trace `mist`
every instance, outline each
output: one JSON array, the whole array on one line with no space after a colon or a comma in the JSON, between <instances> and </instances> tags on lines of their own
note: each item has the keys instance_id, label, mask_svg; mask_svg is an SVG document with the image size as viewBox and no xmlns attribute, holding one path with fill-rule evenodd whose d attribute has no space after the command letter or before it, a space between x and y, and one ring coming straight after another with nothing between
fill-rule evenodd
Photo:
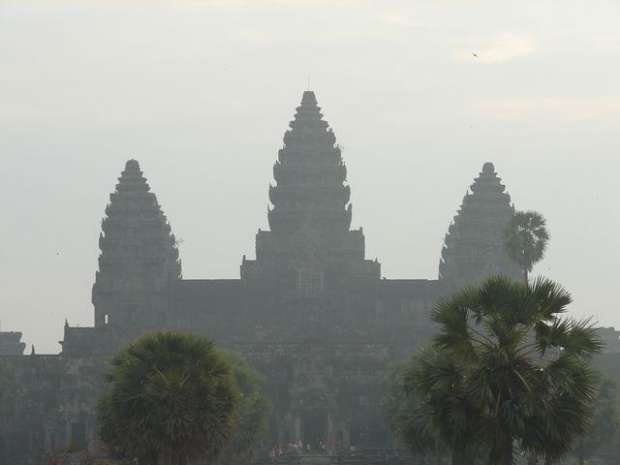
<instances>
[{"instance_id":1,"label":"mist","mask_svg":"<svg viewBox=\"0 0 620 465\"><path fill-rule=\"evenodd\" d=\"M72 325L92 326L91 290L97 268L98 241L104 210L126 160L137 158L180 243L185 278L238 278L242 255L254 256L254 233L267 227L268 188L283 135L308 83L342 147L352 193L353 227L364 227L367 257L380 260L384 277L435 279L444 235L470 184L487 161L493 162L518 209L535 209L545 215L552 236L547 256L533 271L566 285L576 300L570 311L576 316L594 315L602 326L620 325L620 319L612 305L620 249L615 184L620 166L620 90L617 84L620 6L614 1L600 1L586 9L577 1L520 2L511 6L489 1L252 1L100 2L5 0L0 7L0 192L4 201L0 254L2 331L23 331L25 341L45 353L58 353L65 318Z\"/></svg>"}]
</instances>

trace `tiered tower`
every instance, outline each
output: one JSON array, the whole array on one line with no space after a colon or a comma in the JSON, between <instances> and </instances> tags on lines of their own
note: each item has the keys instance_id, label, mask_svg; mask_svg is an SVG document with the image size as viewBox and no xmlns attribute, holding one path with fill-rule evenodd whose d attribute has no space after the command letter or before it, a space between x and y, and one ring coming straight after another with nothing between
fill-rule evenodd
<instances>
[{"instance_id":1,"label":"tiered tower","mask_svg":"<svg viewBox=\"0 0 620 465\"><path fill-rule=\"evenodd\" d=\"M479 176L471 187L471 193L466 193L463 202L446 235L439 268L439 278L445 292L452 292L466 285L479 283L491 275L500 274L516 279L522 279L522 274L516 263L510 259L506 251L505 240L505 229L514 212L510 197L505 191L505 187L496 173L493 163L485 163Z\"/></svg>"},{"instance_id":2,"label":"tiered tower","mask_svg":"<svg viewBox=\"0 0 620 465\"><path fill-rule=\"evenodd\" d=\"M352 208L350 202L350 188L346 183L347 170L334 134L322 117L314 92L306 91L287 132L284 136L284 147L280 150L273 171L276 184L270 186L269 195L272 206L267 213L271 231L259 231L256 237L256 261L244 260L242 267L242 279L249 280L274 281L285 288L296 287L305 282L316 288L338 284L347 275L370 275L379 277L380 269L379 264L364 260L364 237L361 230L350 231Z\"/></svg>"},{"instance_id":3,"label":"tiered tower","mask_svg":"<svg viewBox=\"0 0 620 465\"><path fill-rule=\"evenodd\" d=\"M174 236L155 195L151 191L136 160L128 160L114 192L110 196L110 202L106 208L106 216L102 221L102 233L99 240L100 251L99 266L91 298L95 308L95 326L113 325L131 335L153 329L160 329L167 326L166 319L172 288L181 276L181 268Z\"/></svg>"},{"instance_id":4,"label":"tiered tower","mask_svg":"<svg viewBox=\"0 0 620 465\"><path fill-rule=\"evenodd\" d=\"M0 356L8 356L23 355L26 345L25 343L21 341L22 333L20 332L4 332L0 331Z\"/></svg>"},{"instance_id":5,"label":"tiered tower","mask_svg":"<svg viewBox=\"0 0 620 465\"><path fill-rule=\"evenodd\" d=\"M284 147L280 151L273 170L276 185L270 186L269 195L273 207L268 214L270 228L275 237L280 241L292 245L291 241L300 230L310 228L315 232L317 241L322 248L338 246L346 235L351 224L352 208L350 202L350 187L345 184L347 172L334 134L327 122L323 120L314 93L309 91L303 93L302 101L293 120L290 124L291 129L284 134Z\"/></svg>"}]
</instances>

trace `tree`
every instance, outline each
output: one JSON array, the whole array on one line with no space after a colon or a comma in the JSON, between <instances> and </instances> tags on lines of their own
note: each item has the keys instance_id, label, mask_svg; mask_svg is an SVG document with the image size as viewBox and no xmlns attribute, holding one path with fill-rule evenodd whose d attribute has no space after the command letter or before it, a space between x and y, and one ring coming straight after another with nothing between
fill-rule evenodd
<instances>
[{"instance_id":1,"label":"tree","mask_svg":"<svg viewBox=\"0 0 620 465\"><path fill-rule=\"evenodd\" d=\"M239 394L229 366L210 340L194 335L160 332L142 336L125 347L111 361L111 370L107 375L108 391L98 404L101 437L111 450L123 458L138 458L140 465L178 465L185 464L188 459L216 456L229 437L232 430Z\"/></svg>"},{"instance_id":2,"label":"tree","mask_svg":"<svg viewBox=\"0 0 620 465\"><path fill-rule=\"evenodd\" d=\"M591 423L586 434L578 440L574 448L574 453L578 459L580 465L584 465L587 459L593 456L604 443L612 439L620 427L619 389L617 383L608 378L602 378L598 383L594 407L594 411Z\"/></svg>"},{"instance_id":3,"label":"tree","mask_svg":"<svg viewBox=\"0 0 620 465\"><path fill-rule=\"evenodd\" d=\"M471 402L466 396L463 383L455 375L456 367L453 360L446 353L430 347L421 349L413 358L413 362L404 366L403 383L404 394L408 396L417 395L418 403L406 417L411 419L406 428L401 428L400 433L405 443L413 446L428 444L428 438L432 437L437 446L451 451L451 465L473 465L481 462L477 459L484 454L480 444L474 444L478 422ZM434 391L432 395L427 395L419 388L424 385L420 376L430 374L431 370L445 378L433 386Z\"/></svg>"},{"instance_id":4,"label":"tree","mask_svg":"<svg viewBox=\"0 0 620 465\"><path fill-rule=\"evenodd\" d=\"M423 417L418 409L419 403L415 392L406 390L404 377L406 372L417 363L417 357L413 356L408 360L394 364L390 367L386 381L385 394L382 399L381 406L383 418L391 432L397 437L400 442L421 459L421 463L426 463L430 457L434 455L437 463L441 463L443 454L437 437L430 428L428 418Z\"/></svg>"},{"instance_id":5,"label":"tree","mask_svg":"<svg viewBox=\"0 0 620 465\"><path fill-rule=\"evenodd\" d=\"M526 281L535 264L541 260L544 256L549 239L549 234L546 228L546 219L540 214L533 211L519 211L512 217L507 226L505 231L506 249L509 256L513 260L521 267Z\"/></svg>"},{"instance_id":6,"label":"tree","mask_svg":"<svg viewBox=\"0 0 620 465\"><path fill-rule=\"evenodd\" d=\"M247 363L239 354L232 352L223 352L224 358L231 367L233 376L241 393L241 402L235 414L235 427L232 435L222 451L220 463L230 464L247 464L253 462L255 450L267 434L269 415L271 411L271 403L261 394L260 389L262 380L260 375L250 367Z\"/></svg>"},{"instance_id":7,"label":"tree","mask_svg":"<svg viewBox=\"0 0 620 465\"><path fill-rule=\"evenodd\" d=\"M443 441L453 449L453 463L462 463L464 454L476 447L486 450L488 465L512 465L516 446L526 453L543 456L548 464L558 463L570 450L573 441L587 430L595 388L595 375L589 365L590 357L602 350L603 345L589 321L576 321L560 317L572 300L570 295L558 285L548 280L540 279L531 284L512 281L508 278L496 276L490 278L478 287L466 289L437 304L431 313L432 320L439 325L439 331L432 341L432 346L419 356L419 363L405 374L405 387L418 393L420 400L419 412L430 419L431 426Z\"/></svg>"}]
</instances>

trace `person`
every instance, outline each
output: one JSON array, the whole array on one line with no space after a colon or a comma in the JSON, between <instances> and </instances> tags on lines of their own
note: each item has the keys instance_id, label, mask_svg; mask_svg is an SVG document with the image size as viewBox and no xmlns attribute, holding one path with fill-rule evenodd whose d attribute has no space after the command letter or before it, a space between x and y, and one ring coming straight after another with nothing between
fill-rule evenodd
<instances>
[{"instance_id":1,"label":"person","mask_svg":"<svg viewBox=\"0 0 620 465\"><path fill-rule=\"evenodd\" d=\"M321 441L320 439L319 444L320 453L323 454L325 453L325 444L322 439Z\"/></svg>"},{"instance_id":2,"label":"person","mask_svg":"<svg viewBox=\"0 0 620 465\"><path fill-rule=\"evenodd\" d=\"M311 447L309 441L306 445L306 451L308 454L311 450Z\"/></svg>"}]
</instances>

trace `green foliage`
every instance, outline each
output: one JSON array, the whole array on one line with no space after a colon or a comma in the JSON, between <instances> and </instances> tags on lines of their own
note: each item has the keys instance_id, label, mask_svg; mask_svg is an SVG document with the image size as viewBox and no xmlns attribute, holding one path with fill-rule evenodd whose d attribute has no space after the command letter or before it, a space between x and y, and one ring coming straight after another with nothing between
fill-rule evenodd
<instances>
[{"instance_id":1,"label":"green foliage","mask_svg":"<svg viewBox=\"0 0 620 465\"><path fill-rule=\"evenodd\" d=\"M521 211L516 213L509 222L505 231L506 249L509 256L520 266L524 273L526 280L534 265L542 259L546 250L549 239L549 234L546 228L546 220L541 214L531 211Z\"/></svg>"},{"instance_id":2,"label":"green foliage","mask_svg":"<svg viewBox=\"0 0 620 465\"><path fill-rule=\"evenodd\" d=\"M419 403L415 392L405 388L405 374L413 368L417 362L417 357L415 356L404 362L396 363L391 366L387 376L385 394L381 402L382 414L385 422L394 435L408 448L416 455L424 456L437 453L439 448L438 439L432 432L427 418L420 414Z\"/></svg>"},{"instance_id":3,"label":"green foliage","mask_svg":"<svg viewBox=\"0 0 620 465\"><path fill-rule=\"evenodd\" d=\"M619 401L620 389L617 383L608 378L602 378L598 383L594 405L594 412L586 435L581 438L576 444L574 450L575 455L580 459L580 463L584 463L586 459L592 457L604 443L611 440L616 434L620 428L620 410Z\"/></svg>"},{"instance_id":4,"label":"green foliage","mask_svg":"<svg viewBox=\"0 0 620 465\"><path fill-rule=\"evenodd\" d=\"M139 458L141 464L154 464L160 462L167 464L180 464L188 458L215 456L230 437L234 421L235 410L239 400L239 392L229 366L210 340L194 335L160 332L142 336L125 347L111 360L111 371L107 374L108 392L98 404L101 438L116 453L123 458Z\"/></svg>"},{"instance_id":5,"label":"green foliage","mask_svg":"<svg viewBox=\"0 0 620 465\"><path fill-rule=\"evenodd\" d=\"M433 339L432 347L422 352L405 375L405 392L416 392L421 400L417 412L426 418L437 435L458 454L479 446L488 452L488 465L512 465L515 443L524 452L544 456L547 464L557 463L566 456L576 438L586 432L595 390L595 375L589 365L590 357L602 350L603 344L588 321L580 322L561 318L571 301L570 295L558 285L548 280L538 280L531 284L511 281L503 277L491 277L479 287L467 289L437 304L431 314L432 320L439 325L439 332Z\"/></svg>"},{"instance_id":6,"label":"green foliage","mask_svg":"<svg viewBox=\"0 0 620 465\"><path fill-rule=\"evenodd\" d=\"M270 402L261 394L260 389L262 380L259 374L251 368L239 354L231 352L224 352L223 357L231 367L233 376L241 392L241 402L235 414L235 427L232 435L221 454L220 463L233 464L247 464L253 461L255 450L268 432L268 421L272 407Z\"/></svg>"},{"instance_id":7,"label":"green foliage","mask_svg":"<svg viewBox=\"0 0 620 465\"><path fill-rule=\"evenodd\" d=\"M76 457L72 458L72 453L66 451L63 453L59 453L56 457L59 461L60 464L71 463L79 463L79 465L138 465L137 460L130 460L114 459L107 457L99 452L87 451L81 453L81 457Z\"/></svg>"}]
</instances>

